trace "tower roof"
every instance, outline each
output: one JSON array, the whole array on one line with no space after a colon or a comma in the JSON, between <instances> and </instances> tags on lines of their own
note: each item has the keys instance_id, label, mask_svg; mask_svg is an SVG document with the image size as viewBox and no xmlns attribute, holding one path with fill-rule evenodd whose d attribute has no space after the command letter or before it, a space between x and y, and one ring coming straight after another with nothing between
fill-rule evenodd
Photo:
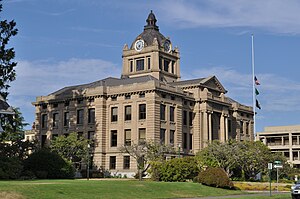
<instances>
[{"instance_id":1,"label":"tower roof","mask_svg":"<svg viewBox=\"0 0 300 199\"><path fill-rule=\"evenodd\" d=\"M167 40L166 37L159 32L159 28L156 24L157 20L152 10L151 11L146 19L147 25L144 26L144 30L141 34L136 37L131 46L131 50L132 49L134 48L134 44L137 40L141 39L144 40L146 46L150 46L153 45L153 42L155 38L156 38L159 45L161 45Z\"/></svg>"}]
</instances>

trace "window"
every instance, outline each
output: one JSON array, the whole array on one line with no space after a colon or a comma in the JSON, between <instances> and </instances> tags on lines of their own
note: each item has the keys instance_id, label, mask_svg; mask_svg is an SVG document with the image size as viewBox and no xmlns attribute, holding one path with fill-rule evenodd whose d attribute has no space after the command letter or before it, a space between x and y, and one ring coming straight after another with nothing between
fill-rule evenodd
<instances>
[{"instance_id":1,"label":"window","mask_svg":"<svg viewBox=\"0 0 300 199\"><path fill-rule=\"evenodd\" d=\"M41 141L41 147L44 147L46 144L47 135L42 135L42 140L41 138L42 143Z\"/></svg>"},{"instance_id":2,"label":"window","mask_svg":"<svg viewBox=\"0 0 300 199\"><path fill-rule=\"evenodd\" d=\"M165 131L167 130L163 129L160 129L160 144L165 144Z\"/></svg>"},{"instance_id":3,"label":"window","mask_svg":"<svg viewBox=\"0 0 300 199\"><path fill-rule=\"evenodd\" d=\"M183 125L187 125L187 111L183 111Z\"/></svg>"},{"instance_id":4,"label":"window","mask_svg":"<svg viewBox=\"0 0 300 199\"><path fill-rule=\"evenodd\" d=\"M89 124L94 123L95 123L95 109L94 108L90 108L89 110L88 108L88 122Z\"/></svg>"},{"instance_id":5,"label":"window","mask_svg":"<svg viewBox=\"0 0 300 199\"><path fill-rule=\"evenodd\" d=\"M175 121L174 118L175 107L171 106L170 107L170 121L173 122Z\"/></svg>"},{"instance_id":6,"label":"window","mask_svg":"<svg viewBox=\"0 0 300 199\"><path fill-rule=\"evenodd\" d=\"M83 124L84 114L84 110L82 109L78 110L77 111L77 123L78 125L82 125Z\"/></svg>"},{"instance_id":7,"label":"window","mask_svg":"<svg viewBox=\"0 0 300 199\"><path fill-rule=\"evenodd\" d=\"M47 114L42 114L41 119L42 120L41 123L42 128L47 128L48 118Z\"/></svg>"},{"instance_id":8,"label":"window","mask_svg":"<svg viewBox=\"0 0 300 199\"><path fill-rule=\"evenodd\" d=\"M148 67L149 71L151 67L150 63L151 65L150 58L150 57L147 58L148 62Z\"/></svg>"},{"instance_id":9,"label":"window","mask_svg":"<svg viewBox=\"0 0 300 199\"><path fill-rule=\"evenodd\" d=\"M53 122L52 126L56 128L58 127L59 119L59 114L57 113L53 113Z\"/></svg>"},{"instance_id":10,"label":"window","mask_svg":"<svg viewBox=\"0 0 300 199\"><path fill-rule=\"evenodd\" d=\"M69 117L69 112L64 112L64 126L69 126L69 120L70 122Z\"/></svg>"},{"instance_id":11,"label":"window","mask_svg":"<svg viewBox=\"0 0 300 199\"><path fill-rule=\"evenodd\" d=\"M112 169L116 169L116 156L110 156L110 164L109 168Z\"/></svg>"},{"instance_id":12,"label":"window","mask_svg":"<svg viewBox=\"0 0 300 199\"><path fill-rule=\"evenodd\" d=\"M95 132L93 131L88 131L88 138L89 140L93 140L94 138L94 136Z\"/></svg>"},{"instance_id":13,"label":"window","mask_svg":"<svg viewBox=\"0 0 300 199\"><path fill-rule=\"evenodd\" d=\"M169 68L170 60L164 59L164 71L168 72L169 70Z\"/></svg>"},{"instance_id":14,"label":"window","mask_svg":"<svg viewBox=\"0 0 300 199\"><path fill-rule=\"evenodd\" d=\"M116 147L117 145L117 130L112 130L111 133L111 147Z\"/></svg>"},{"instance_id":15,"label":"window","mask_svg":"<svg viewBox=\"0 0 300 199\"><path fill-rule=\"evenodd\" d=\"M124 156L123 159L123 169L130 169L130 156Z\"/></svg>"},{"instance_id":16,"label":"window","mask_svg":"<svg viewBox=\"0 0 300 199\"><path fill-rule=\"evenodd\" d=\"M241 134L245 133L243 131L243 121L240 121L240 134Z\"/></svg>"},{"instance_id":17,"label":"window","mask_svg":"<svg viewBox=\"0 0 300 199\"><path fill-rule=\"evenodd\" d=\"M192 126L193 124L193 112L189 112L189 126Z\"/></svg>"},{"instance_id":18,"label":"window","mask_svg":"<svg viewBox=\"0 0 300 199\"><path fill-rule=\"evenodd\" d=\"M136 60L136 71L140 71L144 70L144 59L138 59L140 60Z\"/></svg>"},{"instance_id":19,"label":"window","mask_svg":"<svg viewBox=\"0 0 300 199\"><path fill-rule=\"evenodd\" d=\"M129 105L130 106L125 106L125 121L131 120L131 106Z\"/></svg>"},{"instance_id":20,"label":"window","mask_svg":"<svg viewBox=\"0 0 300 199\"><path fill-rule=\"evenodd\" d=\"M125 129L124 135L125 133L124 139L124 143L126 146L130 146L131 144L131 129Z\"/></svg>"},{"instance_id":21,"label":"window","mask_svg":"<svg viewBox=\"0 0 300 199\"><path fill-rule=\"evenodd\" d=\"M114 122L118 121L118 108L116 107L112 107L111 110L111 121Z\"/></svg>"},{"instance_id":22,"label":"window","mask_svg":"<svg viewBox=\"0 0 300 199\"><path fill-rule=\"evenodd\" d=\"M175 130L170 130L170 144L173 145L174 145L174 142Z\"/></svg>"},{"instance_id":23,"label":"window","mask_svg":"<svg viewBox=\"0 0 300 199\"><path fill-rule=\"evenodd\" d=\"M53 103L53 108L57 108L58 106L58 104L56 102L54 105Z\"/></svg>"},{"instance_id":24,"label":"window","mask_svg":"<svg viewBox=\"0 0 300 199\"><path fill-rule=\"evenodd\" d=\"M187 149L187 133L183 133L183 148L186 149Z\"/></svg>"},{"instance_id":25,"label":"window","mask_svg":"<svg viewBox=\"0 0 300 199\"><path fill-rule=\"evenodd\" d=\"M193 147L193 134L189 134L189 149L191 150Z\"/></svg>"},{"instance_id":26,"label":"window","mask_svg":"<svg viewBox=\"0 0 300 199\"><path fill-rule=\"evenodd\" d=\"M146 139L146 129L144 128L140 128L139 131L139 141L145 141Z\"/></svg>"},{"instance_id":27,"label":"window","mask_svg":"<svg viewBox=\"0 0 300 199\"><path fill-rule=\"evenodd\" d=\"M162 59L163 58L159 57L159 69L162 69Z\"/></svg>"},{"instance_id":28,"label":"window","mask_svg":"<svg viewBox=\"0 0 300 199\"><path fill-rule=\"evenodd\" d=\"M231 133L232 129L232 121L230 120L228 120L228 133Z\"/></svg>"},{"instance_id":29,"label":"window","mask_svg":"<svg viewBox=\"0 0 300 199\"><path fill-rule=\"evenodd\" d=\"M165 120L165 115L166 105L161 104L160 107L160 120Z\"/></svg>"},{"instance_id":30,"label":"window","mask_svg":"<svg viewBox=\"0 0 300 199\"><path fill-rule=\"evenodd\" d=\"M133 72L133 60L130 60L130 72Z\"/></svg>"},{"instance_id":31,"label":"window","mask_svg":"<svg viewBox=\"0 0 300 199\"><path fill-rule=\"evenodd\" d=\"M247 136L249 133L249 126L248 128L249 124L250 123L246 122L246 132L245 132Z\"/></svg>"},{"instance_id":32,"label":"window","mask_svg":"<svg viewBox=\"0 0 300 199\"><path fill-rule=\"evenodd\" d=\"M131 95L125 95L125 100L131 99Z\"/></svg>"},{"instance_id":33,"label":"window","mask_svg":"<svg viewBox=\"0 0 300 199\"><path fill-rule=\"evenodd\" d=\"M175 74L174 73L174 69L175 63L176 62L172 61L171 69L171 73Z\"/></svg>"},{"instance_id":34,"label":"window","mask_svg":"<svg viewBox=\"0 0 300 199\"><path fill-rule=\"evenodd\" d=\"M140 104L139 107L139 119L141 120L142 119L146 119L146 104Z\"/></svg>"}]
</instances>

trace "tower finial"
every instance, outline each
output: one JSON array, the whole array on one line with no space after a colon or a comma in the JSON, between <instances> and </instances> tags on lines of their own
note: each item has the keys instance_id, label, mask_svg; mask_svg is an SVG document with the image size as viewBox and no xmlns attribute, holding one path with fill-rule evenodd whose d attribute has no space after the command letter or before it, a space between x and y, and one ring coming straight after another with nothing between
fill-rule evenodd
<instances>
[{"instance_id":1,"label":"tower finial","mask_svg":"<svg viewBox=\"0 0 300 199\"><path fill-rule=\"evenodd\" d=\"M157 21L155 15L154 16L153 10L151 10L149 15L148 16L147 20L146 18L147 25L143 28L148 29L152 29L159 30L157 25L156 24Z\"/></svg>"}]
</instances>

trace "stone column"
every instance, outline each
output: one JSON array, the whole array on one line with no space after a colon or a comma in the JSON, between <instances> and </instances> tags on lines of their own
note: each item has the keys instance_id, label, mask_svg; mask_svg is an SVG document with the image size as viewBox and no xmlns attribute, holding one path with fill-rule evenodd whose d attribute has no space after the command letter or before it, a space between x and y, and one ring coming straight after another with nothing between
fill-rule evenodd
<instances>
[{"instance_id":1,"label":"stone column","mask_svg":"<svg viewBox=\"0 0 300 199\"><path fill-rule=\"evenodd\" d=\"M225 118L225 141L227 141L229 136L228 135L228 115L226 115Z\"/></svg>"},{"instance_id":2,"label":"stone column","mask_svg":"<svg viewBox=\"0 0 300 199\"><path fill-rule=\"evenodd\" d=\"M202 138L203 136L202 142L203 148L207 146L209 138L208 137L208 115L207 111L203 111L200 113L204 116L202 118L201 116L201 120Z\"/></svg>"},{"instance_id":3,"label":"stone column","mask_svg":"<svg viewBox=\"0 0 300 199\"><path fill-rule=\"evenodd\" d=\"M225 142L226 139L225 134L225 120L224 115L222 112L220 119L220 142Z\"/></svg>"},{"instance_id":4,"label":"stone column","mask_svg":"<svg viewBox=\"0 0 300 199\"><path fill-rule=\"evenodd\" d=\"M209 134L209 143L213 142L212 141L212 111L209 111L208 114L208 128L209 132L208 130Z\"/></svg>"},{"instance_id":5,"label":"stone column","mask_svg":"<svg viewBox=\"0 0 300 199\"><path fill-rule=\"evenodd\" d=\"M293 157L292 144L292 134L293 133L289 132L289 147L290 161L292 162L293 161Z\"/></svg>"}]
</instances>

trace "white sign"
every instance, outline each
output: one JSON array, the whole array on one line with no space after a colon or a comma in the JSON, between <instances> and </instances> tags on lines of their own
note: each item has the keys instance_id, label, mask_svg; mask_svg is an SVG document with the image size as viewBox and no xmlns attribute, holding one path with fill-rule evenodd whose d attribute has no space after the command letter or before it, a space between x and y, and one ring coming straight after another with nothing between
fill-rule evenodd
<instances>
[{"instance_id":1,"label":"white sign","mask_svg":"<svg viewBox=\"0 0 300 199\"><path fill-rule=\"evenodd\" d=\"M272 167L272 163L268 163L268 169L270 169L271 171Z\"/></svg>"},{"instance_id":2,"label":"white sign","mask_svg":"<svg viewBox=\"0 0 300 199\"><path fill-rule=\"evenodd\" d=\"M274 165L274 168L283 168L283 165Z\"/></svg>"}]
</instances>

